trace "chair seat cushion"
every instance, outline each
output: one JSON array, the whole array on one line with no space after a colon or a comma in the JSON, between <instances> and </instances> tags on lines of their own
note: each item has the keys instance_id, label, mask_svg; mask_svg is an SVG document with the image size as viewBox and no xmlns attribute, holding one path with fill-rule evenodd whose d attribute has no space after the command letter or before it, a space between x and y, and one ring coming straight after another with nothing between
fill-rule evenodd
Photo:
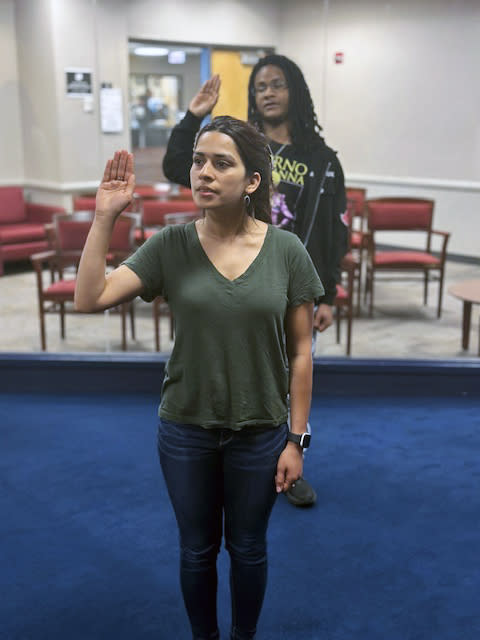
<instances>
[{"instance_id":1,"label":"chair seat cushion","mask_svg":"<svg viewBox=\"0 0 480 640\"><path fill-rule=\"evenodd\" d=\"M47 287L44 291L44 296L50 299L69 299L73 300L75 288L75 279L69 280L61 280L54 283Z\"/></svg>"},{"instance_id":2,"label":"chair seat cushion","mask_svg":"<svg viewBox=\"0 0 480 640\"><path fill-rule=\"evenodd\" d=\"M0 225L0 243L5 244L14 244L40 240L44 240L46 236L45 226L43 224L27 223L22 224L16 224Z\"/></svg>"},{"instance_id":3,"label":"chair seat cushion","mask_svg":"<svg viewBox=\"0 0 480 640\"><path fill-rule=\"evenodd\" d=\"M375 252L374 262L375 266L388 266L403 267L440 266L441 262L440 259L426 252L408 251L387 251L383 252Z\"/></svg>"}]
</instances>

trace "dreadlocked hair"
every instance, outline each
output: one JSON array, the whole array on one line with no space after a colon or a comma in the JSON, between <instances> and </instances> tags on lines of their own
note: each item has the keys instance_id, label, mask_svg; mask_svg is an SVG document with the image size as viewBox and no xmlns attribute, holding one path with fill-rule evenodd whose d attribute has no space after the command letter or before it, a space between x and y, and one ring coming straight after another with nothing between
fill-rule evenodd
<instances>
[{"instance_id":1,"label":"dreadlocked hair","mask_svg":"<svg viewBox=\"0 0 480 640\"><path fill-rule=\"evenodd\" d=\"M254 67L250 75L248 91L248 121L260 131L264 132L263 119L257 109L254 91L254 81L259 70L265 66L272 65L280 68L285 76L289 91L289 102L288 117L290 128L290 133L293 143L309 151L323 142L323 137L320 133L322 129L318 122L310 92L301 70L294 62L285 56L276 54L270 54L260 59Z\"/></svg>"},{"instance_id":2,"label":"dreadlocked hair","mask_svg":"<svg viewBox=\"0 0 480 640\"><path fill-rule=\"evenodd\" d=\"M250 196L250 201L246 206L247 214L266 223L271 223L271 176L272 168L271 151L266 138L260 131L247 122L228 116L218 116L202 128L196 136L194 146L195 150L198 141L203 134L212 131L226 134L234 141L245 168L246 174L251 175L256 172L260 173L261 181L258 187Z\"/></svg>"}]
</instances>

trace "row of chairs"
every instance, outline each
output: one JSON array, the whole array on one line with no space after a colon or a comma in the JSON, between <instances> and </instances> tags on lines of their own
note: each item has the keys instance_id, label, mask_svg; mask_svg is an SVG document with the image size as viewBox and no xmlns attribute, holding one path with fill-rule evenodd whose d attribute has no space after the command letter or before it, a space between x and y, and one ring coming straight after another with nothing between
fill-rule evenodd
<instances>
[{"instance_id":1,"label":"row of chairs","mask_svg":"<svg viewBox=\"0 0 480 640\"><path fill-rule=\"evenodd\" d=\"M61 338L66 339L66 314L72 311L75 286L75 273L94 215L93 211L85 210L66 215L55 215L53 224L47 226L50 247L48 251L32 255L31 260L36 274L41 344L42 350L47 350L46 327L45 318L47 314L59 314ZM115 268L142 243L162 226L187 222L199 216L200 212L190 211L191 207L186 205L185 210L172 212L172 204L160 202L151 203L145 202L142 221L139 213L125 212L116 223L107 259L108 267ZM352 324L351 293L353 289L352 281L354 270L353 262L345 258L344 271L347 278L346 286L339 285L335 304L337 311L337 342L340 342L340 321L344 316L347 321L347 355L351 353L351 328ZM160 352L160 318L166 316L170 319L170 335L172 340L174 332L173 321L167 303L159 297L153 301L152 309L155 341L155 349ZM121 318L121 342L123 351L127 349L127 317L130 316L131 331L132 339L135 339L134 305L125 303L118 308ZM89 204L83 200L81 205ZM179 208L177 202L174 208Z\"/></svg>"},{"instance_id":2,"label":"row of chairs","mask_svg":"<svg viewBox=\"0 0 480 640\"><path fill-rule=\"evenodd\" d=\"M63 340L66 335L66 314L73 311L76 272L84 245L94 217L94 211L77 211L72 214L56 215L52 224L46 226L51 249L31 255L31 261L36 275L41 344L42 351L47 349L45 316L49 314L58 314L60 319L60 332ZM139 214L123 213L116 222L107 256L107 268L114 268L134 252L138 245ZM160 318L166 314L170 319L170 332L173 339L173 322L166 302L161 298L156 298L152 304L156 351L160 351ZM131 331L132 339L135 339L134 302L121 304L118 309L121 315L121 338L122 350L127 350L127 317L130 316ZM192 213L176 213L165 215L165 224L180 224L194 219Z\"/></svg>"},{"instance_id":3,"label":"row of chairs","mask_svg":"<svg viewBox=\"0 0 480 640\"><path fill-rule=\"evenodd\" d=\"M356 296L357 313L360 313L361 293L363 285L365 301L369 297L369 314L373 310L375 278L380 271L420 271L424 276L424 302L427 302L428 285L432 272L438 271L439 291L437 313L440 317L446 252L449 233L432 230L433 201L407 198L383 198L366 200L364 189L347 189L350 250L342 262L342 281L337 287L337 296L334 303L336 310L336 340L340 343L341 320L345 318L347 327L346 354L351 355L354 297ZM60 313L61 335L65 338L65 316L74 294L74 274L93 216L93 210L77 211L72 215L57 215L49 230L50 250L31 257L37 276L42 350L46 350L45 315L52 312ZM163 225L187 222L201 215L191 200L168 202L153 199L142 202L142 213L126 212L116 226L108 260L109 266L114 267ZM426 233L426 251L382 250L376 241L376 231L414 230ZM166 315L170 317L170 333L173 338L173 325L166 302L160 298L153 303L153 314L156 350L160 350L160 318ZM127 349L126 326L130 314L132 338L135 334L133 305L121 305L122 333L122 348ZM432 252L432 235L443 237L443 245L439 256ZM93 202L83 199L75 201L75 207L92 206ZM50 272L50 284L44 282L44 268Z\"/></svg>"}]
</instances>

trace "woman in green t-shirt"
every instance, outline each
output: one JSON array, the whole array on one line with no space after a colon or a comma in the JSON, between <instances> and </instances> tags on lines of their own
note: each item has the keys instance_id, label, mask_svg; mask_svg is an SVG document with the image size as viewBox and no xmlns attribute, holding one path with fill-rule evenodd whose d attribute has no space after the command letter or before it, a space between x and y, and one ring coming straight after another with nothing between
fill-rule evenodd
<instances>
[{"instance_id":1,"label":"woman in green t-shirt","mask_svg":"<svg viewBox=\"0 0 480 640\"><path fill-rule=\"evenodd\" d=\"M120 150L108 161L97 195L95 216L79 265L75 298L76 309L87 312L103 310L140 295L150 301L160 294L168 300L176 325L175 345L167 366L162 391L158 445L160 462L179 527L181 552L180 583L195 640L219 638L216 607L217 577L216 564L224 523L225 541L231 560L232 623L231 640L254 638L266 586L266 529L276 495L288 489L302 474L303 448L310 438L305 433L310 406L312 377L311 341L314 303L324 291L307 252L297 237L270 225L271 153L265 138L249 124L224 115L207 124L196 137L191 172L192 195L204 216L195 222L168 227L153 236L122 265L105 276L105 261L115 220L132 200L135 184L132 154ZM287 395L290 399L290 430L287 424Z\"/></svg>"}]
</instances>

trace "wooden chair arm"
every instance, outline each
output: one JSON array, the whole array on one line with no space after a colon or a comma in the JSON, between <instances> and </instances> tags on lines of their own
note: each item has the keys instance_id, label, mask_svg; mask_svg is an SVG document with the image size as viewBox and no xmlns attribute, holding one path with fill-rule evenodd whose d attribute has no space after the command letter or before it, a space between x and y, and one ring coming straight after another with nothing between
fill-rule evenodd
<instances>
[{"instance_id":1,"label":"wooden chair arm","mask_svg":"<svg viewBox=\"0 0 480 640\"><path fill-rule=\"evenodd\" d=\"M35 253L30 256L30 259L36 271L42 270L44 264L48 264L50 266L54 266L56 263L56 252L52 250L47 250L47 251Z\"/></svg>"},{"instance_id":2,"label":"wooden chair arm","mask_svg":"<svg viewBox=\"0 0 480 640\"><path fill-rule=\"evenodd\" d=\"M451 234L448 232L433 230L430 233L443 237L443 239L441 251L441 256L442 262L445 260L446 256L447 245Z\"/></svg>"}]
</instances>

